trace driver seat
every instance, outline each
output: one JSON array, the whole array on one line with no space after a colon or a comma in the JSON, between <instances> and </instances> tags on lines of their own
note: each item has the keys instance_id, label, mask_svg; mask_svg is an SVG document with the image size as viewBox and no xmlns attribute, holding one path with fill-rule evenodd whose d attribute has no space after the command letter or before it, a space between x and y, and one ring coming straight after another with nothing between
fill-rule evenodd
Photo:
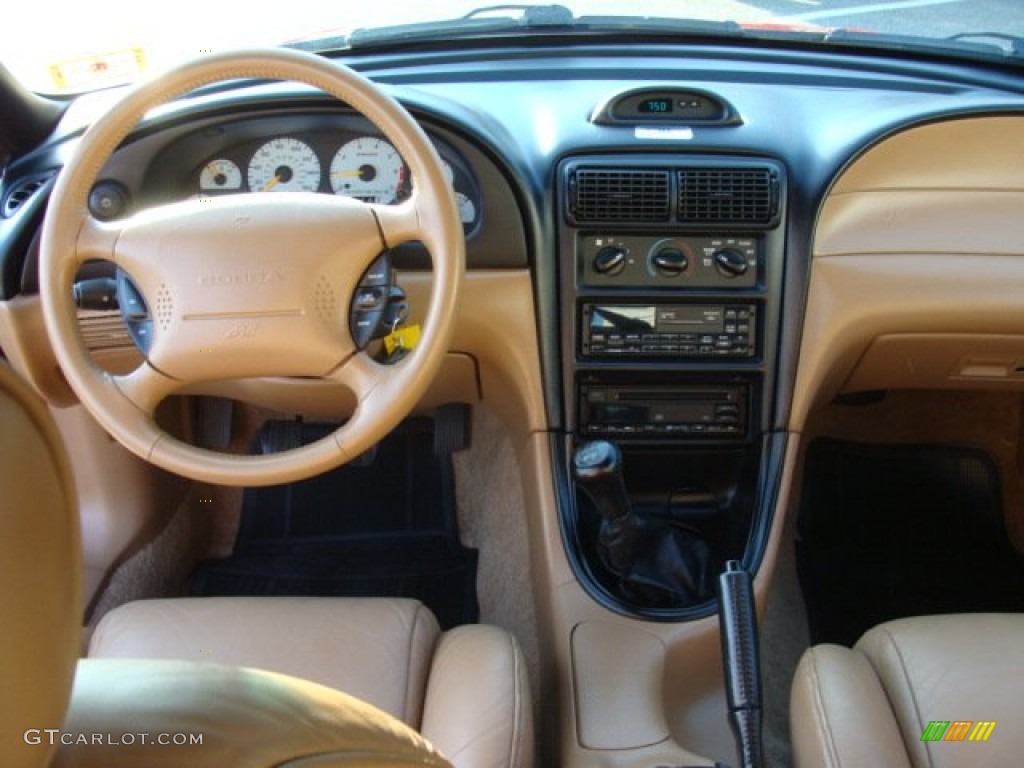
<instances>
[{"instance_id":1,"label":"driver seat","mask_svg":"<svg viewBox=\"0 0 1024 768\"><path fill-rule=\"evenodd\" d=\"M81 560L78 513L70 467L59 435L43 402L0 360L0 607L9 627L0 637L0 744L5 765L17 768L99 766L322 766L504 766L529 768L533 758L532 724L522 655L511 635L491 627L465 627L441 636L433 617L420 604L402 600L250 599L148 601L124 606L105 617L90 643L92 658L80 659L81 615ZM344 684L371 704L320 682ZM410 726L432 732L437 748Z\"/></svg>"}]
</instances>

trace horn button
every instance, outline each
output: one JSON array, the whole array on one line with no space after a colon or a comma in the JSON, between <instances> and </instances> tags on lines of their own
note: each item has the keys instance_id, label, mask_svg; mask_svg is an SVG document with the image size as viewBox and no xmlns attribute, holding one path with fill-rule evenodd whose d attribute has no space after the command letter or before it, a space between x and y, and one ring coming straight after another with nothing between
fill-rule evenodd
<instances>
[{"instance_id":1,"label":"horn button","mask_svg":"<svg viewBox=\"0 0 1024 768\"><path fill-rule=\"evenodd\" d=\"M161 220L141 220L127 226L116 250L118 304L129 334L154 368L180 381L193 382L216 379L279 376L315 377L327 374L394 325L393 315L404 305L404 296L393 284L391 261L372 213L332 201L331 208L318 210L317 200L273 210L262 201L242 201L217 212L195 208L166 212ZM222 231L227 217L232 236L213 240ZM280 243L294 242L294 250L282 254Z\"/></svg>"}]
</instances>

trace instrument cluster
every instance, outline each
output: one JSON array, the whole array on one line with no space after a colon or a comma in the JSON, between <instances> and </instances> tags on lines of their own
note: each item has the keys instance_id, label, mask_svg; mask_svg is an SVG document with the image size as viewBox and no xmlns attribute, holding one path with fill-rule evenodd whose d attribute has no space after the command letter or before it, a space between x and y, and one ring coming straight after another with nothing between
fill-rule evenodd
<instances>
[{"instance_id":1,"label":"instrument cluster","mask_svg":"<svg viewBox=\"0 0 1024 768\"><path fill-rule=\"evenodd\" d=\"M412 181L408 167L394 145L367 124L349 120L339 124L330 120L321 125L305 122L299 130L287 130L287 124L270 133L254 128L253 122L265 129L271 125L262 121L252 121L203 132L206 136L188 141L191 170L184 192L192 196L207 197L244 192L279 193L302 191L342 195L370 203L387 205L401 202L411 193ZM454 190L464 230L470 235L478 227L481 209L477 184L469 168L454 150L435 138L435 145L442 158L446 175ZM208 151L196 159L194 153L204 144ZM209 139L219 138L212 149ZM185 159L178 155L175 162Z\"/></svg>"}]
</instances>

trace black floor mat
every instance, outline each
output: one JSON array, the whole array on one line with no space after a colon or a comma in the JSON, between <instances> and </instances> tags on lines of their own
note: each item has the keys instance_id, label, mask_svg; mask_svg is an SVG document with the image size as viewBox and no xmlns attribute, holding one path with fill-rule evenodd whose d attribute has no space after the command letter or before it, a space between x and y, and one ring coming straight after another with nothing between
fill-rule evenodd
<instances>
[{"instance_id":1,"label":"black floor mat","mask_svg":"<svg viewBox=\"0 0 1024 768\"><path fill-rule=\"evenodd\" d=\"M976 449L957 446L877 446L819 439L810 444L806 465L803 497L798 522L797 565L808 614L811 643L830 642L852 645L867 628L896 617L940 613L1024 610L1024 561L1011 547L1004 529L998 471L988 455Z\"/></svg>"},{"instance_id":2,"label":"black floor mat","mask_svg":"<svg viewBox=\"0 0 1024 768\"><path fill-rule=\"evenodd\" d=\"M431 419L408 420L378 445L374 455L307 481L245 491L240 528L233 556L201 563L193 579L192 594L205 596L226 595L400 596L417 598L431 608L444 628L477 621L478 611L475 588L477 552L459 543L455 514L453 474L450 453L435 454ZM294 433L294 440L304 443L326 434L329 425L303 425L298 433L292 425L269 424L261 438L280 441L280 434Z\"/></svg>"}]
</instances>

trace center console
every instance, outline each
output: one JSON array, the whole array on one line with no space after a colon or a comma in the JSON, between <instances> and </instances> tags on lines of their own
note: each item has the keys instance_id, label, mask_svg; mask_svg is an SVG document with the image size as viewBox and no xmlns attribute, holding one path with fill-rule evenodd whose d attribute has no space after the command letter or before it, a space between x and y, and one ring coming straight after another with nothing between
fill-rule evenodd
<instances>
[{"instance_id":1,"label":"center console","mask_svg":"<svg viewBox=\"0 0 1024 768\"><path fill-rule=\"evenodd\" d=\"M571 564L590 595L618 613L674 621L712 613L715 595L700 589L647 591L640 582L661 581L664 570L718 573L729 559L755 565L758 558L758 509L766 439L770 423L783 266L786 207L786 177L783 165L769 158L664 153L578 156L564 160L558 168L562 376L567 430L561 458L570 492L561 512ZM637 536L655 536L632 546L638 560L627 567L609 552L609 524L598 511L609 506L569 470L580 449L610 443L615 447L625 499L636 521Z\"/></svg>"}]
</instances>

